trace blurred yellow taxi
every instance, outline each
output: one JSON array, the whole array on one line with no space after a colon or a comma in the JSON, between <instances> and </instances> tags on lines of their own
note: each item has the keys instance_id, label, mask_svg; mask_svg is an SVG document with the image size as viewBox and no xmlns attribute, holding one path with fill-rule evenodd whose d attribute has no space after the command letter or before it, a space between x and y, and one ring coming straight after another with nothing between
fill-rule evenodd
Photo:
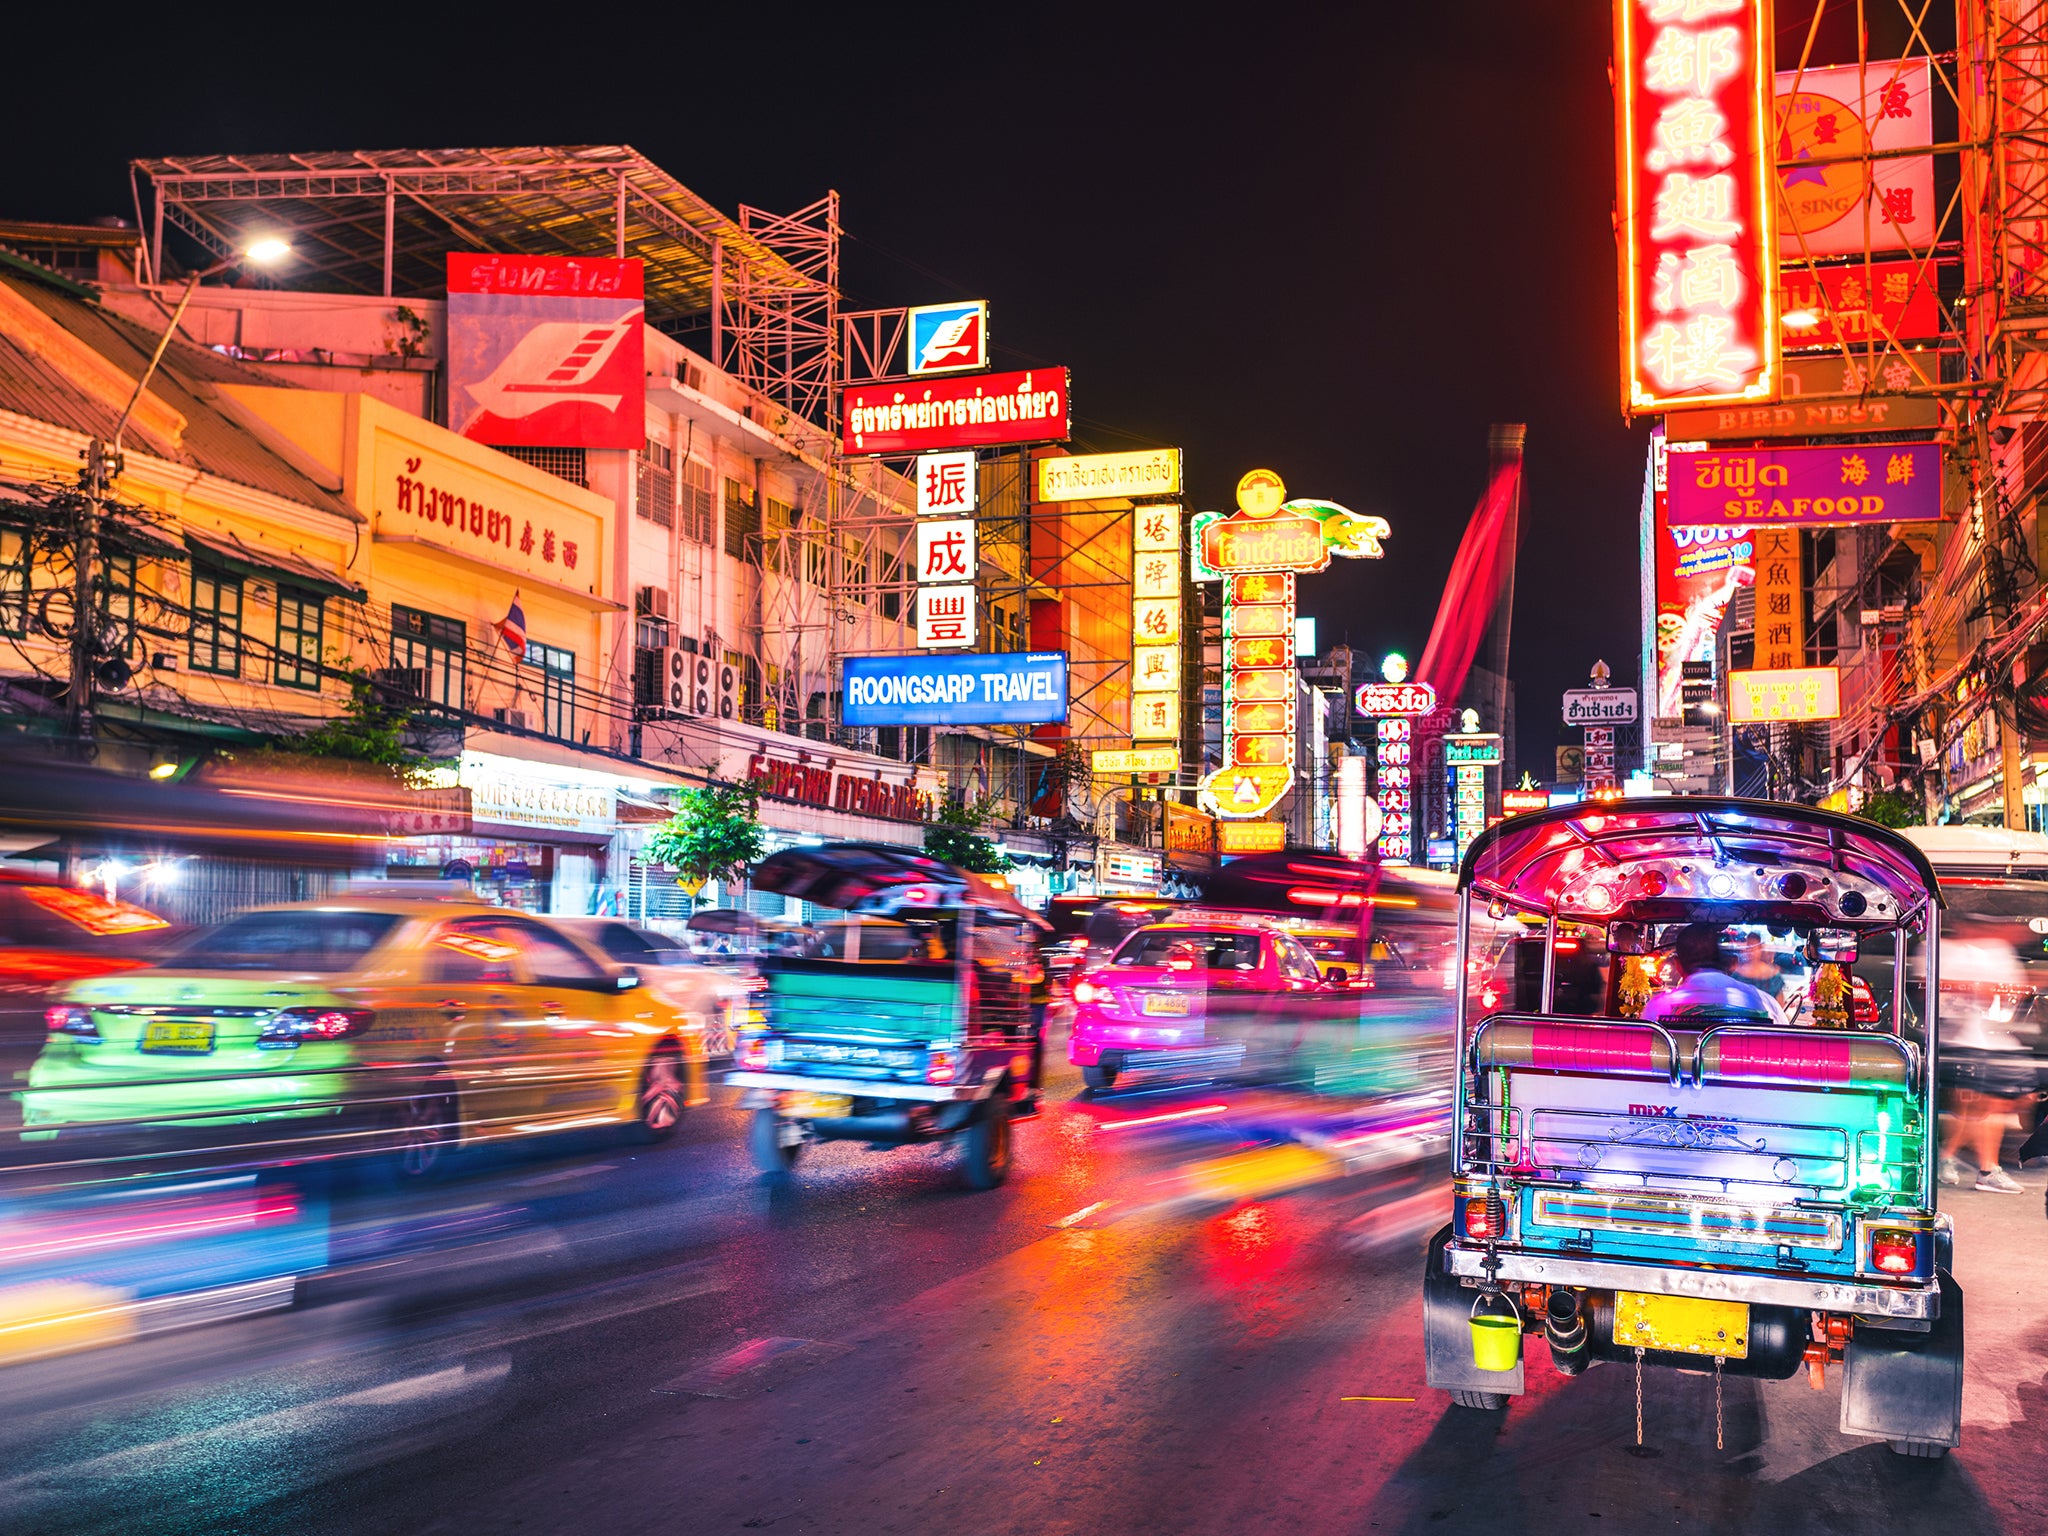
<instances>
[{"instance_id":1,"label":"blurred yellow taxi","mask_svg":"<svg viewBox=\"0 0 2048 1536\"><path fill-rule=\"evenodd\" d=\"M259 1125L314 1139L316 1151L385 1151L410 1176L431 1172L459 1145L586 1126L621 1124L649 1143L671 1137L686 1106L705 1102L704 1028L590 943L542 918L475 903L376 896L253 910L200 934L157 966L74 982L47 1012L48 1037L21 1096L25 1134L171 1127L230 1138L229 1127Z\"/></svg>"}]
</instances>

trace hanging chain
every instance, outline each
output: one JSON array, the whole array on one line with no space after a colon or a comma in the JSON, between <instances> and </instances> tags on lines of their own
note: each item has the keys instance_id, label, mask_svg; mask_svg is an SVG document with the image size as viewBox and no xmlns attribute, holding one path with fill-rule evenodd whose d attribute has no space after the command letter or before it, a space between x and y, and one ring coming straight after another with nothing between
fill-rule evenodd
<instances>
[{"instance_id":1,"label":"hanging chain","mask_svg":"<svg viewBox=\"0 0 2048 1536\"><path fill-rule=\"evenodd\" d=\"M1645 1352L1644 1347L1635 1347L1635 1399L1636 1421L1636 1446L1641 1447L1643 1443L1643 1364Z\"/></svg>"},{"instance_id":2,"label":"hanging chain","mask_svg":"<svg viewBox=\"0 0 2048 1536\"><path fill-rule=\"evenodd\" d=\"M1716 1450L1725 1450L1723 1408L1723 1369L1724 1357L1717 1355L1714 1360L1715 1376L1716 1422Z\"/></svg>"}]
</instances>

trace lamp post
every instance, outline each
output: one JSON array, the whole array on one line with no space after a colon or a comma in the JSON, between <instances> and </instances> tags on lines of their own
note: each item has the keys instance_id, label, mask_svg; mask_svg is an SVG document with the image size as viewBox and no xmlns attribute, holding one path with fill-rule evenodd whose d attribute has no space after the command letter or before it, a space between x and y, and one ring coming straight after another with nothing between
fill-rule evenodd
<instances>
[{"instance_id":1,"label":"lamp post","mask_svg":"<svg viewBox=\"0 0 2048 1536\"><path fill-rule=\"evenodd\" d=\"M78 532L74 541L73 606L68 697L71 734L87 753L94 729L93 692L97 627L93 622L93 577L98 558L99 527L105 506L122 471L122 447L125 430L166 351L199 282L246 261L268 266L288 257L292 247L282 239L270 237L255 240L241 252L192 274L116 424L111 443L95 437L86 446L80 484L84 497Z\"/></svg>"}]
</instances>

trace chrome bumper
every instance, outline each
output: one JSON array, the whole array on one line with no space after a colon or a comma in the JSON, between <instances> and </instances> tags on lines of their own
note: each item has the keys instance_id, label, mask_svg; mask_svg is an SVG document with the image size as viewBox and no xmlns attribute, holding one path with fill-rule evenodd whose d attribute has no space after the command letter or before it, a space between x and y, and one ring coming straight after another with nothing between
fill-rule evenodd
<instances>
[{"instance_id":1,"label":"chrome bumper","mask_svg":"<svg viewBox=\"0 0 2048 1536\"><path fill-rule=\"evenodd\" d=\"M1754 1303L1905 1320L1929 1321L1939 1315L1938 1289L1933 1285L1894 1288L1829 1277L1802 1278L1722 1269L1672 1268L1567 1255L1502 1252L1496 1275L1505 1280ZM1448 1272L1459 1277L1484 1278L1483 1252L1453 1244L1445 1250Z\"/></svg>"},{"instance_id":2,"label":"chrome bumper","mask_svg":"<svg viewBox=\"0 0 2048 1536\"><path fill-rule=\"evenodd\" d=\"M724 1076L725 1085L749 1089L780 1090L896 1101L951 1102L982 1100L993 1090L991 1082L938 1085L880 1080L847 1080L792 1074L735 1069Z\"/></svg>"}]
</instances>

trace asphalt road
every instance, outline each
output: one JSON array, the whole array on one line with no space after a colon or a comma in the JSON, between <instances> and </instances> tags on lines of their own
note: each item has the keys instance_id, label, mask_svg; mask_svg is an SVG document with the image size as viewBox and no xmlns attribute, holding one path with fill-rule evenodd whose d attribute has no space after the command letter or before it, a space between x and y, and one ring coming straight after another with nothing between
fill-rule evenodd
<instances>
[{"instance_id":1,"label":"asphalt road","mask_svg":"<svg viewBox=\"0 0 2048 1536\"><path fill-rule=\"evenodd\" d=\"M1837 1434L1835 1384L1726 1382L1719 1450L1711 1378L1650 1373L1638 1453L1632 1372L1611 1365L1569 1382L1532 1360L1530 1393L1501 1414L1455 1410L1423 1384L1416 1295L1422 1229L1441 1219L1440 1183L1409 1199L1384 1177L1350 1177L1251 1200L1188 1200L1187 1165L1225 1153L1256 1108L1110 1132L1098 1125L1215 1102L1213 1094L1078 1101L1066 1076L1044 1118L1018 1129L1019 1166L1001 1191L966 1193L938 1150L813 1149L787 1188L767 1187L745 1162L742 1115L727 1102L693 1113L677 1143L643 1152L600 1138L554 1143L471 1166L428 1194L338 1199L336 1269L304 1287L298 1308L0 1371L0 1532L408 1532L1369 1532L2035 1532L2048 1528L2048 1233L2038 1172L2024 1197L1954 1195L1958 1271L1970 1305L1966 1444L1945 1463L1909 1462Z\"/></svg>"}]
</instances>

